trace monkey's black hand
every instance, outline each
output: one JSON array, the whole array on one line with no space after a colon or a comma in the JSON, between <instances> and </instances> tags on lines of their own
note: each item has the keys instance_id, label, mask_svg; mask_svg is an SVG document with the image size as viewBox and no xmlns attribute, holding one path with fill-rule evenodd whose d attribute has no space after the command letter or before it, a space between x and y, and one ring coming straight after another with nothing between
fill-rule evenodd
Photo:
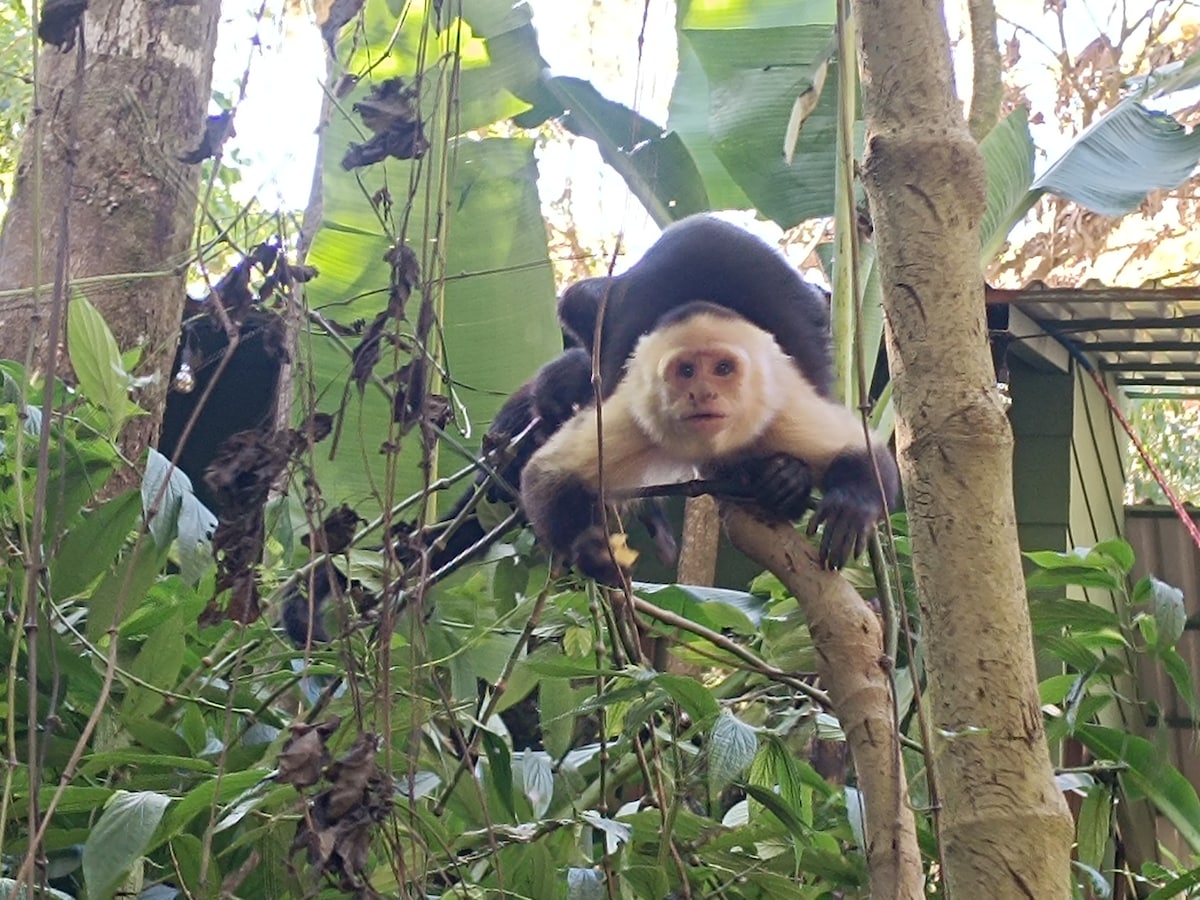
<instances>
[{"instance_id":1,"label":"monkey's black hand","mask_svg":"<svg viewBox=\"0 0 1200 900\"><path fill-rule=\"evenodd\" d=\"M768 514L790 521L800 519L810 506L810 497L814 482L811 469L802 459L786 454L775 454L771 456L750 459L718 468L714 477L734 482L742 493L750 498Z\"/></svg>"},{"instance_id":2,"label":"monkey's black hand","mask_svg":"<svg viewBox=\"0 0 1200 900\"><path fill-rule=\"evenodd\" d=\"M580 573L606 585L617 587L622 585L622 569L614 563L609 541L609 534L603 526L594 525L577 536L571 546L571 563Z\"/></svg>"},{"instance_id":3,"label":"monkey's black hand","mask_svg":"<svg viewBox=\"0 0 1200 900\"><path fill-rule=\"evenodd\" d=\"M807 531L811 537L822 526L819 554L822 565L827 569L839 569L864 551L875 526L888 508L880 493L871 460L866 455L844 454L834 459L824 475L823 495L809 523ZM889 500L894 493L895 465L887 454L880 453L878 460Z\"/></svg>"}]
</instances>

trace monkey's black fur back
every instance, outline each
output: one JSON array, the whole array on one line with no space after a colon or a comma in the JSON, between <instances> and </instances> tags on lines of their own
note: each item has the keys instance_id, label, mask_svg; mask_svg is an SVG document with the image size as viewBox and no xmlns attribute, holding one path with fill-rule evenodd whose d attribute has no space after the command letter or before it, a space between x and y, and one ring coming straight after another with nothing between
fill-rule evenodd
<instances>
[{"instance_id":1,"label":"monkey's black fur back","mask_svg":"<svg viewBox=\"0 0 1200 900\"><path fill-rule=\"evenodd\" d=\"M610 396L639 337L655 329L663 315L693 301L708 301L728 308L775 336L778 343L823 397L832 391L832 362L829 341L829 304L823 290L804 280L780 252L744 229L706 215L688 217L668 227L641 260L621 275L588 279L568 287L559 304L559 319L571 338L591 353L596 333L598 313L604 296L608 295L601 339L600 369L604 396Z\"/></svg>"}]
</instances>

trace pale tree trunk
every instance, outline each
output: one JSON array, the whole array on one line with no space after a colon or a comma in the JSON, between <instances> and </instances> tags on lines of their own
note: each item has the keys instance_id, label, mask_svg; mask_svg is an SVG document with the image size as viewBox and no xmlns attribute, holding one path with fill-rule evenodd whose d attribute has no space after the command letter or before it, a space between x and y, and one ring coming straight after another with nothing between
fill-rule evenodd
<instances>
[{"instance_id":1,"label":"pale tree trunk","mask_svg":"<svg viewBox=\"0 0 1200 900\"><path fill-rule=\"evenodd\" d=\"M70 52L44 48L39 59L36 108L22 144L14 194L0 237L0 357L25 361L31 339L35 342L33 360L40 369L46 364L54 275L60 252L65 252L65 277L101 310L122 351L141 345L145 349L138 373L157 373L158 379L134 399L151 414L134 420L121 438L124 451L133 459L156 440L182 316L185 263L193 230L199 166L182 164L176 157L197 147L205 126L220 0L197 0L193 3L147 2L143 0L93 0L84 15L85 35ZM64 202L66 206L67 241L61 242ZM76 73L81 51L84 71Z\"/></svg>"},{"instance_id":2,"label":"pale tree trunk","mask_svg":"<svg viewBox=\"0 0 1200 900\"><path fill-rule=\"evenodd\" d=\"M856 0L863 51L867 145L864 175L878 245L897 413L897 441L911 535L914 571L923 620L929 687L927 707L935 742L931 755L941 807L938 822L945 876L952 897L1068 898L1072 823L1063 798L1054 782L1040 707L1012 496L1012 435L997 392L986 336L978 225L984 208L985 175L981 155L964 122L954 90L942 4L912 0Z\"/></svg>"}]
</instances>

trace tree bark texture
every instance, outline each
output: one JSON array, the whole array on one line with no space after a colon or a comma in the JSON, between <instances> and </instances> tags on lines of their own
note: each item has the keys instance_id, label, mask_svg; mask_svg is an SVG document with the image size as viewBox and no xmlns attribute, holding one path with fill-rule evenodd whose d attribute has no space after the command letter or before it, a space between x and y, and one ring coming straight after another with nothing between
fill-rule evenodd
<instances>
[{"instance_id":1,"label":"tree bark texture","mask_svg":"<svg viewBox=\"0 0 1200 900\"><path fill-rule=\"evenodd\" d=\"M981 155L965 124L955 94L942 4L909 0L855 0L861 34L867 142L864 176L878 245L897 418L897 442L909 519L915 578L926 638L933 770L940 798L939 837L950 897L1068 898L1072 822L1053 777L1041 714L1012 495L1012 434L997 392L987 343L978 228L984 207L985 173Z\"/></svg>"},{"instance_id":2,"label":"tree bark texture","mask_svg":"<svg viewBox=\"0 0 1200 900\"><path fill-rule=\"evenodd\" d=\"M722 508L723 519L734 546L777 576L796 598L804 612L816 650L818 675L832 702L851 752L865 811L866 852L872 897L878 900L916 900L925 896L921 861L913 812L909 802L880 623L875 613L839 573L822 570L814 547L791 525L764 522L744 507L726 503Z\"/></svg>"},{"instance_id":3,"label":"tree bark texture","mask_svg":"<svg viewBox=\"0 0 1200 900\"><path fill-rule=\"evenodd\" d=\"M139 373L158 373L158 378L135 399L151 414L134 420L121 441L126 452L135 456L156 439L179 333L184 295L184 267L193 230L199 166L180 163L177 157L199 145L208 104L219 9L219 0L195 0L194 4L148 3L143 0L93 0L84 14L84 35L71 51L45 48L39 58L37 104L22 143L14 193L0 237L0 356L24 361L30 340L35 341L35 365L44 366L53 277L60 244L63 204L67 204L66 278L101 310L122 351L143 346ZM41 180L35 178L35 156L40 153ZM79 54L84 53L81 81L76 78Z\"/></svg>"}]
</instances>

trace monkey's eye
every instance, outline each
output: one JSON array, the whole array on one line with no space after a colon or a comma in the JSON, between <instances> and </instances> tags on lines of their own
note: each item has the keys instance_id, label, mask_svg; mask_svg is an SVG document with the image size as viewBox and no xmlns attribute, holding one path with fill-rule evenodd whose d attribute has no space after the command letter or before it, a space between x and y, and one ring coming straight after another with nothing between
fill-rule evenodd
<instances>
[{"instance_id":1,"label":"monkey's eye","mask_svg":"<svg viewBox=\"0 0 1200 900\"><path fill-rule=\"evenodd\" d=\"M696 373L696 368L694 364L690 362L681 362L677 364L676 372L677 376L683 379L690 379L694 377Z\"/></svg>"},{"instance_id":2,"label":"monkey's eye","mask_svg":"<svg viewBox=\"0 0 1200 900\"><path fill-rule=\"evenodd\" d=\"M727 377L735 373L736 366L733 360L727 358L717 362L713 369L714 374L720 377Z\"/></svg>"}]
</instances>

